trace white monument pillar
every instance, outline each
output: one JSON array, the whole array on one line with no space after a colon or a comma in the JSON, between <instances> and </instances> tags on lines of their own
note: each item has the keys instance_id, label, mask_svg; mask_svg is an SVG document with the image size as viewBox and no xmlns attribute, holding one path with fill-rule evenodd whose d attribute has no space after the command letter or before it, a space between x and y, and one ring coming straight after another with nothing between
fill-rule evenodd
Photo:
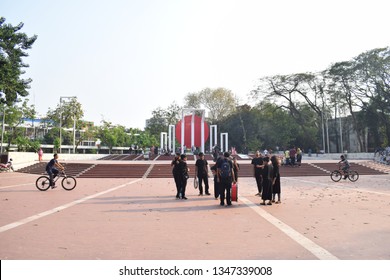
<instances>
[{"instance_id":1,"label":"white monument pillar","mask_svg":"<svg viewBox=\"0 0 390 280\"><path fill-rule=\"evenodd\" d=\"M171 154L175 154L175 125L169 125L168 138L168 148L171 152Z\"/></svg>"},{"instance_id":2,"label":"white monument pillar","mask_svg":"<svg viewBox=\"0 0 390 280\"><path fill-rule=\"evenodd\" d=\"M217 125L210 125L210 152L212 152L212 148L217 144Z\"/></svg>"},{"instance_id":3,"label":"white monument pillar","mask_svg":"<svg viewBox=\"0 0 390 280\"><path fill-rule=\"evenodd\" d=\"M165 149L166 151L167 147L167 133L165 132L161 132L160 141L160 155L163 149Z\"/></svg>"}]
</instances>

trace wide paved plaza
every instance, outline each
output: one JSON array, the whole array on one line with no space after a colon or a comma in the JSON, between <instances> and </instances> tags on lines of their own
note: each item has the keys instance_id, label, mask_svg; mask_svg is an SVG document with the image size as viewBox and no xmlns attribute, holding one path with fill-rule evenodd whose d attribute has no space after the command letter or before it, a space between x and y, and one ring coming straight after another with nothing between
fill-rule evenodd
<instances>
[{"instance_id":1,"label":"wide paved plaza","mask_svg":"<svg viewBox=\"0 0 390 280\"><path fill-rule=\"evenodd\" d=\"M66 191L60 187L43 192L37 190L34 185L38 175L15 172L0 174L0 260L50 260L54 259L79 260L219 260L223 259L234 260L334 260L390 260L390 175L363 175L354 183L347 180L336 183L330 180L329 176L312 176L282 177L282 203L269 206L259 206L260 200L256 195L257 190L254 177L239 178L239 200L230 207L224 207L212 196L198 196L190 178L187 190L188 200L177 200L173 178L77 178L77 187L72 191Z\"/></svg>"}]
</instances>

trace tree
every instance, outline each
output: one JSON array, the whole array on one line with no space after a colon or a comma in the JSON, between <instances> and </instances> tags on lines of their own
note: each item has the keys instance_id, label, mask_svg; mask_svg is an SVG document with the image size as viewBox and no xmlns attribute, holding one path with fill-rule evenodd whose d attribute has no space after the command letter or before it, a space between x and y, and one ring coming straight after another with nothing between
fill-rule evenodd
<instances>
[{"instance_id":1,"label":"tree","mask_svg":"<svg viewBox=\"0 0 390 280\"><path fill-rule=\"evenodd\" d=\"M77 98L72 98L69 100L64 101L60 100L60 105L59 103L55 109L49 109L46 115L46 119L50 120L60 127L61 131L61 135L60 144L70 145L73 141L73 136L70 136L71 133L62 129L65 128L73 128L74 125L75 130L80 130L85 124L85 122L81 120L84 115L84 111L83 111L81 103L77 102ZM76 147L80 142L80 140L77 144ZM77 147L74 149L77 150Z\"/></svg>"},{"instance_id":2,"label":"tree","mask_svg":"<svg viewBox=\"0 0 390 280\"><path fill-rule=\"evenodd\" d=\"M114 125L113 127L112 123L106 121L102 121L103 124L99 127L97 134L97 139L98 137L101 141L101 145L104 146L108 146L109 148L109 153L113 152L112 151L112 148L117 145L117 139L115 134L113 130L114 129Z\"/></svg>"},{"instance_id":3,"label":"tree","mask_svg":"<svg viewBox=\"0 0 390 280\"><path fill-rule=\"evenodd\" d=\"M181 117L181 110L183 109L174 102L165 109L159 107L152 111L152 118L148 120L148 123L145 129L150 135L152 135L158 139L161 132L167 132L170 125L174 125L178 122Z\"/></svg>"},{"instance_id":4,"label":"tree","mask_svg":"<svg viewBox=\"0 0 390 280\"><path fill-rule=\"evenodd\" d=\"M374 127L378 122L384 134L384 142L389 142L390 138L390 59L390 47L386 48L381 48L375 49L362 53L354 59L355 63L355 69L358 79L356 86L359 90L358 92L362 101L368 100L368 102L362 102L361 108L372 116L376 115L377 118L370 122L366 123L367 127ZM379 130L373 131L378 132Z\"/></svg>"},{"instance_id":5,"label":"tree","mask_svg":"<svg viewBox=\"0 0 390 280\"><path fill-rule=\"evenodd\" d=\"M26 50L31 48L37 38L36 35L29 37L24 33L20 32L23 27L23 23L18 24L16 27L9 24L5 24L5 18L0 16L0 103L5 103L10 106L18 101L18 97L25 97L29 95L27 90L32 80L30 79L24 79L20 77L25 73L23 69L30 66L23 62L23 58L28 56Z\"/></svg>"},{"instance_id":6,"label":"tree","mask_svg":"<svg viewBox=\"0 0 390 280\"><path fill-rule=\"evenodd\" d=\"M18 138L20 143L25 143L20 139L25 137L24 132L25 130L19 127L23 123L23 119L28 118L33 119L36 114L35 107L28 105L28 101L26 98L21 105L15 104L11 106L5 106L5 122L8 126L8 130L9 131L5 132L7 138L8 146L9 147L11 143L14 143L14 140ZM29 139L25 140L29 142Z\"/></svg>"},{"instance_id":7,"label":"tree","mask_svg":"<svg viewBox=\"0 0 390 280\"><path fill-rule=\"evenodd\" d=\"M185 107L191 107L189 108L199 109L204 108L208 110L209 119L212 124L219 121L228 116L235 111L238 102L231 91L227 89L221 87L216 89L206 88L196 93L190 93L186 95L185 100Z\"/></svg>"},{"instance_id":8,"label":"tree","mask_svg":"<svg viewBox=\"0 0 390 280\"><path fill-rule=\"evenodd\" d=\"M321 73L317 74L307 73L300 73L302 74L280 75L262 78L259 80L259 84L256 89L252 91L252 96L257 100L266 100L288 111L291 119L295 120L295 123L299 126L299 130L303 132L306 137L307 142L312 146L318 140L316 136L312 131L312 127L315 126L319 131L322 114L326 107L325 83Z\"/></svg>"},{"instance_id":9,"label":"tree","mask_svg":"<svg viewBox=\"0 0 390 280\"><path fill-rule=\"evenodd\" d=\"M84 123L84 122L80 120L84 117L84 112L82 108L82 104L77 101L77 98L72 98L68 101L63 101L54 109L49 108L48 112L46 114L46 118L52 120L58 125L61 123L61 126L67 128L72 128L74 124L74 120L76 119L76 128L80 128Z\"/></svg>"}]
</instances>

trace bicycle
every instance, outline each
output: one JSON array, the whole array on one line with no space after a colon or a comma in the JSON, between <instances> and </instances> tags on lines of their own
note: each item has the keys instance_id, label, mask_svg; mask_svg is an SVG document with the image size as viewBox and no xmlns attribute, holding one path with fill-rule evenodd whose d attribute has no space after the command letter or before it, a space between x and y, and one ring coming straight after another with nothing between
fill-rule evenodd
<instances>
[{"instance_id":1,"label":"bicycle","mask_svg":"<svg viewBox=\"0 0 390 280\"><path fill-rule=\"evenodd\" d=\"M58 175L53 179L53 183L55 184L59 179L59 178L63 177L62 182L61 180L61 185L64 189L68 191L73 190L76 186L77 182L75 178L71 176L66 175L65 171L60 171ZM50 187L50 180L49 176L45 175L39 177L36 181L36 185L37 189L41 191L45 191L49 189Z\"/></svg>"},{"instance_id":2,"label":"bicycle","mask_svg":"<svg viewBox=\"0 0 390 280\"><path fill-rule=\"evenodd\" d=\"M338 170L334 170L330 175L331 179L335 182L336 182L340 181L343 176L346 176L351 182L355 182L359 179L359 175L357 171L351 170L346 171L346 172L340 169L340 165Z\"/></svg>"}]
</instances>

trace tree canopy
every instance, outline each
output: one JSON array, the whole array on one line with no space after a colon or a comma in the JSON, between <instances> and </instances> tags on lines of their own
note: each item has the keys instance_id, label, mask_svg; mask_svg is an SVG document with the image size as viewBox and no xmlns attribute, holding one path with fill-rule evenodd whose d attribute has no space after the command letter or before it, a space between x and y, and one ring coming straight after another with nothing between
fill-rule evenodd
<instances>
[{"instance_id":1,"label":"tree canopy","mask_svg":"<svg viewBox=\"0 0 390 280\"><path fill-rule=\"evenodd\" d=\"M24 68L29 67L29 65L23 62L23 58L28 56L26 50L30 49L36 40L37 36L28 37L25 33L19 32L23 27L23 23L19 23L16 27L9 24L5 24L5 18L0 16L0 103L4 103L11 105L18 101L18 97L24 97L28 96L29 83L33 80L21 78L24 73L25 73Z\"/></svg>"}]
</instances>

